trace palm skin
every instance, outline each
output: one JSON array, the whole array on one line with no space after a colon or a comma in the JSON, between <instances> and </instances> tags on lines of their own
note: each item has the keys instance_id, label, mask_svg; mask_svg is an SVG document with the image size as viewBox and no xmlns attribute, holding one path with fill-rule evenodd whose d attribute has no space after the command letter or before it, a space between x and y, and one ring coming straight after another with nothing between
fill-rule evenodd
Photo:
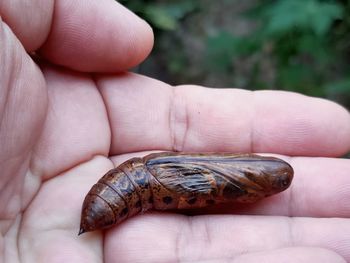
<instances>
[{"instance_id":1,"label":"palm skin","mask_svg":"<svg viewBox=\"0 0 350 263\"><path fill-rule=\"evenodd\" d=\"M156 80L129 73L119 73L141 62L151 50L153 39L151 30L145 23L113 1L43 1L36 0L25 6L4 0L0 5L2 19L0 31L1 86L0 105L1 122L0 131L0 210L1 228L0 251L4 262L258 262L350 262L350 205L350 160L336 158L350 150L350 115L345 109L331 102L286 92L251 92L240 90L218 90L192 86L172 87ZM150 213L135 217L103 233L98 231L78 236L81 204L86 192L105 172L129 157L140 156L152 150L256 152L277 153L291 163L295 170L295 178L290 190L249 207L229 207L213 208L200 212L208 214L189 217L184 215L163 213ZM34 50L42 59L38 60Z\"/></svg>"}]
</instances>

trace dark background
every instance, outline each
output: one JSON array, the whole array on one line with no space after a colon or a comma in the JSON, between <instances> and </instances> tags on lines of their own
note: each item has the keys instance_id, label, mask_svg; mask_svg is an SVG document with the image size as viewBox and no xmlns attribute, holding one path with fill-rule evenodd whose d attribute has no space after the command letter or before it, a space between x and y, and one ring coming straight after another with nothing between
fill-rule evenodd
<instances>
[{"instance_id":1,"label":"dark background","mask_svg":"<svg viewBox=\"0 0 350 263\"><path fill-rule=\"evenodd\" d=\"M149 22L155 31L155 47L149 58L134 71L153 77L174 85L183 84L198 84L213 87L231 87L249 89L273 89L294 91L309 95L327 98L338 102L350 109L350 65L349 61L350 41L350 1L290 0L259 1L255 0L185 0L181 1L167 0L122 0L121 3Z\"/></svg>"}]
</instances>

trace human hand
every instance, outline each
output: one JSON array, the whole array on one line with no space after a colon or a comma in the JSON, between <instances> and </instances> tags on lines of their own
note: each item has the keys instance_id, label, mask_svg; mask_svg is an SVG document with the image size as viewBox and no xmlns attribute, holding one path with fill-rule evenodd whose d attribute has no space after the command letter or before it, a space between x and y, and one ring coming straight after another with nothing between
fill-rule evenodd
<instances>
[{"instance_id":1,"label":"human hand","mask_svg":"<svg viewBox=\"0 0 350 263\"><path fill-rule=\"evenodd\" d=\"M130 73L114 74L140 63L151 49L153 38L148 26L112 0L96 1L55 1L34 1L28 6L17 6L8 0L0 4L2 19L0 57L1 61L0 132L0 161L1 177L0 186L1 252L6 262L102 262L184 262L188 261L215 262L350 262L350 208L348 200L350 196L350 160L334 158L350 150L350 114L332 102L287 92L267 91L254 92L232 89L218 90L192 86L173 87L153 79ZM295 176L291 188L285 192L248 207L208 209L207 213L226 212L220 215L200 215L192 217L166 213L150 213L132 218L102 234L98 231L78 236L81 204L87 191L105 172L129 157L140 156L151 150L257 152L280 153L295 168ZM44 60L39 69L25 51L36 51Z\"/></svg>"}]
</instances>

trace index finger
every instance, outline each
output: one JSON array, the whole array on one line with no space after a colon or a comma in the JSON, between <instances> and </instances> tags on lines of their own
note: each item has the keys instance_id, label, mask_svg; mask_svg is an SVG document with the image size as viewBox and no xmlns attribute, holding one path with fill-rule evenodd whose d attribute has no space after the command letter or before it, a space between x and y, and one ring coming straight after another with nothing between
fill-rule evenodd
<instances>
[{"instance_id":1,"label":"index finger","mask_svg":"<svg viewBox=\"0 0 350 263\"><path fill-rule=\"evenodd\" d=\"M35 0L24 3L22 1L0 1L0 11L2 18L6 22L28 52L35 51L51 62L62 66L81 71L106 72L125 70L138 64L149 54L153 44L153 37L152 30L148 24L114 0L102 0L98 1L88 0L66 1L68 0L52 1Z\"/></svg>"},{"instance_id":2,"label":"index finger","mask_svg":"<svg viewBox=\"0 0 350 263\"><path fill-rule=\"evenodd\" d=\"M118 76L106 76L98 78L96 82L99 86L107 108L112 133L111 154L118 154L130 152L153 150L163 150L201 152L215 151L238 152L267 152L295 156L339 156L350 150L350 115L344 108L333 102L322 99L305 96L291 92L273 91L258 91L254 92L236 89L212 89L196 86L190 86L172 87L160 81L134 74L123 74Z\"/></svg>"}]
</instances>

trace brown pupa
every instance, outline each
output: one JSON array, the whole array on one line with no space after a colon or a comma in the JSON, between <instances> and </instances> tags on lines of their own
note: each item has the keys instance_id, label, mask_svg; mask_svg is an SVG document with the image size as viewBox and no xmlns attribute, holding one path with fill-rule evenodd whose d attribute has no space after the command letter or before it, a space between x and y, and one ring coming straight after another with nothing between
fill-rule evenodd
<instances>
[{"instance_id":1,"label":"brown pupa","mask_svg":"<svg viewBox=\"0 0 350 263\"><path fill-rule=\"evenodd\" d=\"M80 230L79 234L90 231L107 228L141 212L151 209L159 210L200 208L215 204L236 202L245 203L251 203L263 198L283 191L290 186L293 176L293 168L286 162L281 159L250 154L212 153L186 153L164 152L151 154L141 158L133 158L106 173L91 189L85 198L82 209Z\"/></svg>"}]
</instances>

